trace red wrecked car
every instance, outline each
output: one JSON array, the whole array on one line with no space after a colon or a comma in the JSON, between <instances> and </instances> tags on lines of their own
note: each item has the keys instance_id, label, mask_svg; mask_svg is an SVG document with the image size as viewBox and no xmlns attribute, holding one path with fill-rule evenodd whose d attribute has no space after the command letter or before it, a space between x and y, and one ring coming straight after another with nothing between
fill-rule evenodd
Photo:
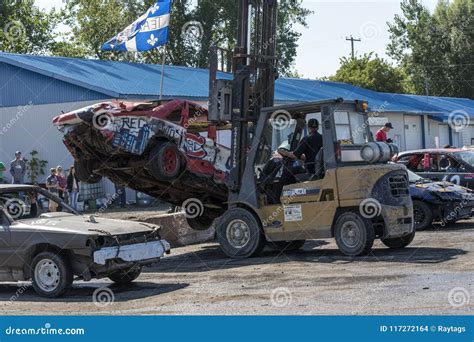
<instances>
[{"instance_id":1,"label":"red wrecked car","mask_svg":"<svg viewBox=\"0 0 474 342\"><path fill-rule=\"evenodd\" d=\"M100 103L57 116L53 119L53 123L64 135L63 141L75 160L76 173L81 181L89 183L97 183L104 175L116 183L129 187L179 206L187 199L191 197L199 198L204 206L204 213L189 223L194 229L206 229L219 214L222 203L227 197L226 181L229 173L230 149L217 143L217 130L227 128L226 123L211 125L208 121L206 108L187 100L171 100L167 101L139 103L116 101Z\"/></svg>"}]
</instances>

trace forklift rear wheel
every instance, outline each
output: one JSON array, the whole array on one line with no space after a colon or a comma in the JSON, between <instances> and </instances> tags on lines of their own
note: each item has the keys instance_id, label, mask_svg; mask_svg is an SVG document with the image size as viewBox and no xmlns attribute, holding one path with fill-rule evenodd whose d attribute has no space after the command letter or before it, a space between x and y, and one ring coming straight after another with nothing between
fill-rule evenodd
<instances>
[{"instance_id":1,"label":"forklift rear wheel","mask_svg":"<svg viewBox=\"0 0 474 342\"><path fill-rule=\"evenodd\" d=\"M216 227L217 239L223 252L228 256L232 258L246 258L259 255L264 248L266 241L259 220L248 210L241 208L232 208L227 211L219 220Z\"/></svg>"},{"instance_id":2,"label":"forklift rear wheel","mask_svg":"<svg viewBox=\"0 0 474 342\"><path fill-rule=\"evenodd\" d=\"M172 181L178 177L182 170L182 165L180 153L177 145L171 142L160 142L151 152L149 164L151 173L157 180Z\"/></svg>"},{"instance_id":3,"label":"forklift rear wheel","mask_svg":"<svg viewBox=\"0 0 474 342\"><path fill-rule=\"evenodd\" d=\"M338 248L344 255L351 256L359 256L369 253L374 243L375 235L374 229L371 221L354 212L345 212L337 219L335 227L334 234Z\"/></svg>"},{"instance_id":4,"label":"forklift rear wheel","mask_svg":"<svg viewBox=\"0 0 474 342\"><path fill-rule=\"evenodd\" d=\"M414 232L410 234L403 237L397 238L395 238L381 239L382 243L383 243L388 247L394 249L398 249L403 248L409 245L413 240L415 235L415 230Z\"/></svg>"},{"instance_id":5,"label":"forklift rear wheel","mask_svg":"<svg viewBox=\"0 0 474 342\"><path fill-rule=\"evenodd\" d=\"M269 242L268 245L270 248L283 252L288 252L298 250L303 246L306 241L307 240L296 240L294 241L277 241Z\"/></svg>"}]
</instances>

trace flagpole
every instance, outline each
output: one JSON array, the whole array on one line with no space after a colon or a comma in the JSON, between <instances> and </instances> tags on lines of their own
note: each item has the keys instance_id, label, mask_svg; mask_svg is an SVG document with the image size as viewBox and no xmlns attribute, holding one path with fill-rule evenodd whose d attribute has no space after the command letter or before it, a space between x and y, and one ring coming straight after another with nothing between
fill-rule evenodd
<instances>
[{"instance_id":1,"label":"flagpole","mask_svg":"<svg viewBox=\"0 0 474 342\"><path fill-rule=\"evenodd\" d=\"M162 100L163 96L164 77L165 65L166 58L167 52L167 45L164 45L164 50L162 63L161 74L160 91L160 95L159 100Z\"/></svg>"}]
</instances>

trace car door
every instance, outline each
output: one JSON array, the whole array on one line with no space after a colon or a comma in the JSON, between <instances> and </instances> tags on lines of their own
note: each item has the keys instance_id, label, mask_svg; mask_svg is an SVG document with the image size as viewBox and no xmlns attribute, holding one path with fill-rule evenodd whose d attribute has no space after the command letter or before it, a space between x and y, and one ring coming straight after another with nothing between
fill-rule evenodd
<instances>
[{"instance_id":1,"label":"car door","mask_svg":"<svg viewBox=\"0 0 474 342\"><path fill-rule=\"evenodd\" d=\"M469 174L464 166L460 163L451 155L447 153L431 153L430 155L428 171L425 176L435 181L447 181L459 185L465 186L469 186L468 177L465 177Z\"/></svg>"},{"instance_id":2,"label":"car door","mask_svg":"<svg viewBox=\"0 0 474 342\"><path fill-rule=\"evenodd\" d=\"M11 238L10 221L5 213L3 207L0 211L0 269L11 266L9 263L11 252L12 254Z\"/></svg>"}]
</instances>

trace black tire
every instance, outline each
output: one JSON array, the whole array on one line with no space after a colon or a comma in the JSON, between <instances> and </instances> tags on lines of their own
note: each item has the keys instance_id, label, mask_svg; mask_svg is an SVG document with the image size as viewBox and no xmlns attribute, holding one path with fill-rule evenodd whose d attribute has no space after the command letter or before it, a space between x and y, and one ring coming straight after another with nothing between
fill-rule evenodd
<instances>
[{"instance_id":1,"label":"black tire","mask_svg":"<svg viewBox=\"0 0 474 342\"><path fill-rule=\"evenodd\" d=\"M157 180L171 181L174 180L181 174L183 166L182 164L181 155L177 145L171 142L160 142L151 152L149 162L149 167L152 174Z\"/></svg>"},{"instance_id":2,"label":"black tire","mask_svg":"<svg viewBox=\"0 0 474 342\"><path fill-rule=\"evenodd\" d=\"M198 231L202 231L206 230L210 228L214 221L214 219L208 216L206 216L202 215L195 218L186 218L188 225L194 230Z\"/></svg>"},{"instance_id":3,"label":"black tire","mask_svg":"<svg viewBox=\"0 0 474 342\"><path fill-rule=\"evenodd\" d=\"M71 287L73 280L73 274L69 262L65 257L54 252L46 251L40 253L33 258L31 265L31 277L34 290L40 295L44 297L53 298L61 296Z\"/></svg>"},{"instance_id":4,"label":"black tire","mask_svg":"<svg viewBox=\"0 0 474 342\"><path fill-rule=\"evenodd\" d=\"M403 237L397 238L395 238L381 239L382 243L383 243L388 247L392 249L400 249L405 247L409 245L413 240L415 236L415 230L414 232L410 234Z\"/></svg>"},{"instance_id":5,"label":"black tire","mask_svg":"<svg viewBox=\"0 0 474 342\"><path fill-rule=\"evenodd\" d=\"M334 234L338 248L344 255L351 256L359 256L368 254L372 248L375 237L375 232L371 221L354 212L345 212L338 217L335 225Z\"/></svg>"},{"instance_id":6,"label":"black tire","mask_svg":"<svg viewBox=\"0 0 474 342\"><path fill-rule=\"evenodd\" d=\"M97 174L94 174L93 171L92 162L90 161L84 160L86 161L75 161L74 164L75 171L79 181L89 184L95 184L99 182L102 178L102 176Z\"/></svg>"},{"instance_id":7,"label":"black tire","mask_svg":"<svg viewBox=\"0 0 474 342\"><path fill-rule=\"evenodd\" d=\"M141 266L140 268L136 268L123 270L115 272L111 274L110 274L108 278L114 282L120 284L128 284L132 282L138 278L140 276L141 272Z\"/></svg>"},{"instance_id":8,"label":"black tire","mask_svg":"<svg viewBox=\"0 0 474 342\"><path fill-rule=\"evenodd\" d=\"M284 252L289 252L293 251L298 250L303 246L306 241L307 240L297 240L293 241L278 241L268 242L268 246L272 249Z\"/></svg>"},{"instance_id":9,"label":"black tire","mask_svg":"<svg viewBox=\"0 0 474 342\"><path fill-rule=\"evenodd\" d=\"M433 214L431 209L429 205L424 202L418 200L414 200L413 203L414 222L415 230L419 231L423 230L427 228L432 224L433 218Z\"/></svg>"},{"instance_id":10,"label":"black tire","mask_svg":"<svg viewBox=\"0 0 474 342\"><path fill-rule=\"evenodd\" d=\"M217 221L216 230L217 239L223 252L228 256L232 258L246 258L259 255L265 247L266 241L262 228L261 223L254 214L248 210L241 208L231 208Z\"/></svg>"}]
</instances>

